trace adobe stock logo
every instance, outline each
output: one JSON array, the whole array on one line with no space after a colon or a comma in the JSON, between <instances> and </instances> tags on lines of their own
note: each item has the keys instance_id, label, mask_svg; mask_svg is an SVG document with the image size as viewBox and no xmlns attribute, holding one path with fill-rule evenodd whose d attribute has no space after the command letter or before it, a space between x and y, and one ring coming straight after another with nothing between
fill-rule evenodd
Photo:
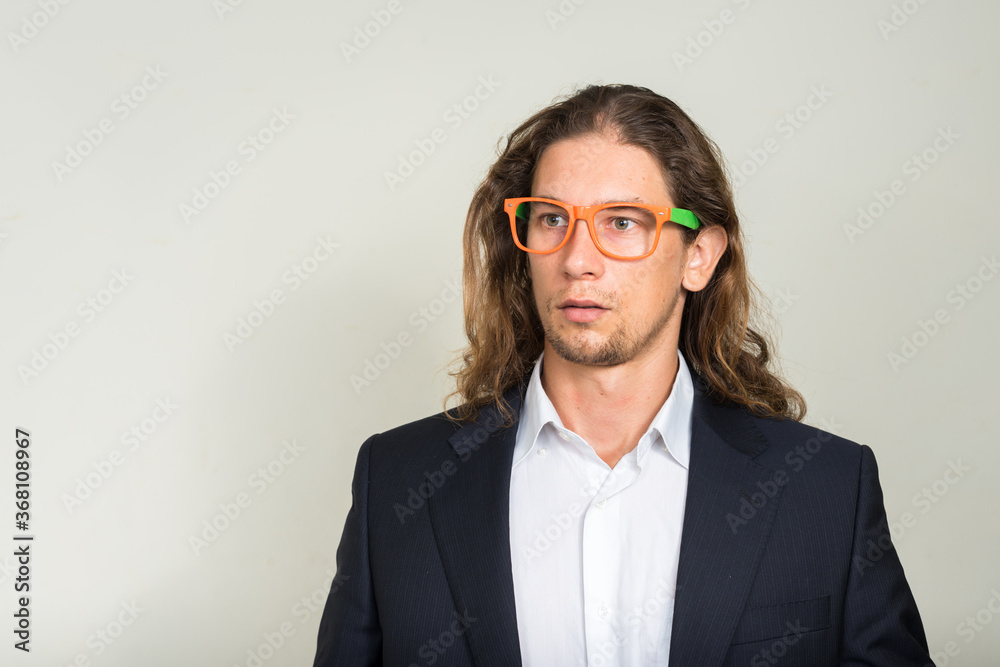
<instances>
[{"instance_id":1,"label":"adobe stock logo","mask_svg":"<svg viewBox=\"0 0 1000 667\"><path fill-rule=\"evenodd\" d=\"M576 13L577 8L587 2L587 0L561 0L555 10L551 9L547 9L544 14L549 26L552 31L555 31L560 23L564 22Z\"/></svg>"},{"instance_id":2,"label":"adobe stock logo","mask_svg":"<svg viewBox=\"0 0 1000 667\"><path fill-rule=\"evenodd\" d=\"M12 49L16 55L22 46L38 35L40 31L48 25L50 21L62 11L62 6L69 4L70 0L38 0L38 5L41 11L36 11L29 16L23 17L19 33L10 30L7 35Z\"/></svg>"},{"instance_id":3,"label":"adobe stock logo","mask_svg":"<svg viewBox=\"0 0 1000 667\"><path fill-rule=\"evenodd\" d=\"M76 312L82 319L82 324L75 319L71 319L58 329L48 334L48 341L33 349L27 364L20 364L16 370L25 387L52 363L84 329L84 325L93 322L99 313L103 312L134 279L126 267L114 271L106 286L77 305Z\"/></svg>"},{"instance_id":4,"label":"adobe stock logo","mask_svg":"<svg viewBox=\"0 0 1000 667\"><path fill-rule=\"evenodd\" d=\"M127 628L132 626L145 610L133 600L129 602L122 601L119 606L120 610L116 611L114 617L106 624L87 636L85 644L95 658L104 654L125 632ZM87 651L81 651L75 655L71 662L66 663L65 667L90 667L92 663ZM61 661L57 667L63 667Z\"/></svg>"},{"instance_id":5,"label":"adobe stock logo","mask_svg":"<svg viewBox=\"0 0 1000 667\"><path fill-rule=\"evenodd\" d=\"M370 11L371 19L362 26L355 27L352 43L342 41L339 46L342 54L347 62L349 63L365 49L392 23L393 19L403 11L404 7L399 0L390 0L384 8Z\"/></svg>"},{"instance_id":6,"label":"adobe stock logo","mask_svg":"<svg viewBox=\"0 0 1000 667\"><path fill-rule=\"evenodd\" d=\"M781 139L772 136L763 141L759 147L746 149L747 159L742 160L735 168L732 178L732 185L737 188L741 187L767 163L771 156L779 151L782 145L781 141L790 139L810 121L819 110L823 108L835 94L824 84L810 86L809 96L799 105L777 120L774 125L774 130L780 135Z\"/></svg>"},{"instance_id":7,"label":"adobe stock logo","mask_svg":"<svg viewBox=\"0 0 1000 667\"><path fill-rule=\"evenodd\" d=\"M436 150L438 145L443 144L448 138L448 131L441 127L436 127L424 137L413 140L415 149L399 154L397 167L394 171L384 170L384 178L391 193L407 179L414 174L417 168L424 164ZM502 84L491 76L479 76L474 90L460 101L455 103L443 112L441 118L454 131L461 127L471 116Z\"/></svg>"},{"instance_id":8,"label":"adobe stock logo","mask_svg":"<svg viewBox=\"0 0 1000 667\"><path fill-rule=\"evenodd\" d=\"M239 7L243 5L243 0L213 0L213 6L220 21L220 22L225 20L227 14L234 12Z\"/></svg>"},{"instance_id":9,"label":"adobe stock logo","mask_svg":"<svg viewBox=\"0 0 1000 667\"><path fill-rule=\"evenodd\" d=\"M108 456L90 464L94 471L76 479L76 485L71 493L63 493L61 499L68 513L71 514L80 507L104 484L109 480L118 468L124 464L127 454L119 449L113 449ZM155 434L163 423L167 421L180 406L176 404L168 396L162 399L156 399L154 408L150 413L121 434L120 443L128 447L128 452L135 452Z\"/></svg>"},{"instance_id":10,"label":"adobe stock logo","mask_svg":"<svg viewBox=\"0 0 1000 667\"><path fill-rule=\"evenodd\" d=\"M887 19L879 19L876 24L884 41L888 41L892 34L899 31L921 8L928 0L905 0L900 4L893 4L891 13Z\"/></svg>"},{"instance_id":11,"label":"adobe stock logo","mask_svg":"<svg viewBox=\"0 0 1000 667\"><path fill-rule=\"evenodd\" d=\"M197 556L214 543L234 524L244 515L245 511L253 505L254 497L242 490L218 505L219 511L209 518L203 521L199 531L190 535L188 541L194 555ZM247 477L246 485L255 490L255 495L259 496L278 480L306 449L306 445L300 445L295 438L283 441L281 450L265 465L260 466Z\"/></svg>"},{"instance_id":12,"label":"adobe stock logo","mask_svg":"<svg viewBox=\"0 0 1000 667\"><path fill-rule=\"evenodd\" d=\"M317 237L316 243L310 253L300 260L292 264L281 276L281 283L290 286L288 293L279 288L273 288L263 299L254 299L253 306L247 314L238 318L233 332L227 331L223 333L223 341L229 351L234 352L236 348L249 340L260 327L272 317L280 306L286 303L288 294L296 291L320 269L324 262L331 258L334 250L342 245L332 241L330 235Z\"/></svg>"},{"instance_id":13,"label":"adobe stock logo","mask_svg":"<svg viewBox=\"0 0 1000 667\"><path fill-rule=\"evenodd\" d=\"M443 487L450 477L458 471L458 466L452 458L444 459L436 470L423 472L423 480L417 484L417 488L409 487L405 506L397 502L393 506L401 525L417 513L436 492ZM501 428L500 420L492 418L487 418L483 426L480 426L464 439L458 449L458 462L467 462L472 456L489 438Z\"/></svg>"},{"instance_id":14,"label":"adobe stock logo","mask_svg":"<svg viewBox=\"0 0 1000 667\"><path fill-rule=\"evenodd\" d=\"M966 644L971 643L996 617L1000 617L1000 590L994 586L989 592L991 596L981 608L965 617L955 628L955 634L964 638ZM955 640L950 640L942 647L942 651L931 653L932 663L927 663L922 667L945 667L951 663L951 658L957 657L963 649Z\"/></svg>"},{"instance_id":15,"label":"adobe stock logo","mask_svg":"<svg viewBox=\"0 0 1000 667\"><path fill-rule=\"evenodd\" d=\"M945 301L954 306L951 313L945 308L938 308L926 319L918 319L917 328L909 334L901 337L899 347L888 352L887 357L888 363L894 372L898 372L901 367L910 363L943 329L951 321L953 313L962 310L1000 271L1000 262L995 254L990 257L982 256L980 263L972 275L957 284L946 294Z\"/></svg>"},{"instance_id":16,"label":"adobe stock logo","mask_svg":"<svg viewBox=\"0 0 1000 667\"><path fill-rule=\"evenodd\" d=\"M728 27L737 21L738 15L730 9L722 9L717 18L709 19L702 22L704 28L695 35L688 37L686 47L683 51L676 51L671 55L679 73L683 72L685 68L691 65L708 49L718 40ZM751 4L751 0L732 0L740 9L745 11Z\"/></svg>"},{"instance_id":17,"label":"adobe stock logo","mask_svg":"<svg viewBox=\"0 0 1000 667\"><path fill-rule=\"evenodd\" d=\"M873 198L864 206L858 207L855 223L844 223L843 229L849 242L853 245L857 237L862 235L875 225L908 191L907 183L902 178L896 178L887 185L885 190L877 189L873 191ZM916 183L942 155L950 150L961 136L952 130L951 126L938 127L934 139L921 151L910 156L900 167L902 174L909 177L909 182Z\"/></svg>"},{"instance_id":18,"label":"adobe stock logo","mask_svg":"<svg viewBox=\"0 0 1000 667\"><path fill-rule=\"evenodd\" d=\"M352 374L349 378L356 395L360 395L362 391L373 384L402 354L404 349L413 343L415 335L426 331L435 320L445 312L450 304L461 301L461 286L451 278L444 282L445 287L440 291L439 297L435 298L411 313L408 319L409 324L416 329L413 334L405 330L401 331L387 343L380 343L381 352L376 353L373 358L364 358L362 374Z\"/></svg>"},{"instance_id":19,"label":"adobe stock logo","mask_svg":"<svg viewBox=\"0 0 1000 667\"><path fill-rule=\"evenodd\" d=\"M86 158L94 153L95 149L118 127L113 119L105 116L92 128L86 128L81 131L84 139L65 145L63 161L53 160L51 166L58 183L62 183L66 177L83 164ZM139 105L145 101L153 91L157 89L167 77L168 73L161 70L160 65L152 65L145 68L143 77L137 84L117 97L110 105L110 112L121 122L125 121Z\"/></svg>"},{"instance_id":20,"label":"adobe stock logo","mask_svg":"<svg viewBox=\"0 0 1000 667\"><path fill-rule=\"evenodd\" d=\"M179 213L185 224L190 224L193 218L198 216L235 181L236 177L243 173L243 167L251 163L272 144L279 135L287 129L296 116L285 107L274 107L268 120L255 132L246 136L236 149L237 154L243 157L242 164L239 159L229 159L218 171L210 169L208 173L208 179L203 181L203 185L192 188L192 199L181 202L178 206Z\"/></svg>"},{"instance_id":21,"label":"adobe stock logo","mask_svg":"<svg viewBox=\"0 0 1000 667\"><path fill-rule=\"evenodd\" d=\"M738 514L730 512L724 517L734 535L744 526L754 519L781 490L793 480L792 474L782 469L777 469L766 480L757 482L756 489L751 494L741 488L740 493ZM824 443L831 442L836 425L832 418L831 420L820 420L826 431L815 427L815 433L801 444L797 445L785 454L784 461L793 474L799 472L822 451Z\"/></svg>"}]
</instances>

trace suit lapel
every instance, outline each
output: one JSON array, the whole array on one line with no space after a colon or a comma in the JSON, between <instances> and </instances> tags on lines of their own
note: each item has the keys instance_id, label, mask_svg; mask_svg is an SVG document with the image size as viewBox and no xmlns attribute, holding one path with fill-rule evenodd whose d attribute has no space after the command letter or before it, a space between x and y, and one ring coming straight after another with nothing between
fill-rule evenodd
<instances>
[{"instance_id":1,"label":"suit lapel","mask_svg":"<svg viewBox=\"0 0 1000 667\"><path fill-rule=\"evenodd\" d=\"M759 492L775 472L757 464L752 459L767 447L767 441L744 409L717 405L707 396L705 385L695 375L695 394L692 418L691 445L688 486L679 558L677 585L669 662L674 665L716 666L722 663L750 590L781 494L781 486L771 498Z\"/></svg>"},{"instance_id":2,"label":"suit lapel","mask_svg":"<svg viewBox=\"0 0 1000 667\"><path fill-rule=\"evenodd\" d=\"M456 455L456 472L428 502L432 526L456 608L460 614L468 614L469 622L467 636L477 666L520 667L521 660L516 618L509 536L509 494L512 459L518 423L506 428L499 428L499 414L493 405L482 410L476 422L465 426L448 439ZM507 391L504 398L516 415L520 413L526 382Z\"/></svg>"}]
</instances>

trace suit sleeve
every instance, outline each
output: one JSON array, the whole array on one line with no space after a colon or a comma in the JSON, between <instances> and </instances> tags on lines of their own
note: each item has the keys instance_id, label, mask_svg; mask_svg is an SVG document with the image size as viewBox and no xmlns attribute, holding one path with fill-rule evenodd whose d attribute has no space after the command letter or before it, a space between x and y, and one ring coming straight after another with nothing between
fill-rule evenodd
<instances>
[{"instance_id":1,"label":"suit sleeve","mask_svg":"<svg viewBox=\"0 0 1000 667\"><path fill-rule=\"evenodd\" d=\"M371 445L377 434L364 441L358 455L352 485L352 505L348 513L340 543L336 554L337 572L321 619L314 667L347 667L380 665L382 661L382 637L373 590L369 561L368 538L368 498Z\"/></svg>"},{"instance_id":2,"label":"suit sleeve","mask_svg":"<svg viewBox=\"0 0 1000 667\"><path fill-rule=\"evenodd\" d=\"M868 446L862 445L861 459L852 556L845 600L841 665L853 667L867 666L876 667L916 667L933 666L918 610L891 539L874 454Z\"/></svg>"}]
</instances>

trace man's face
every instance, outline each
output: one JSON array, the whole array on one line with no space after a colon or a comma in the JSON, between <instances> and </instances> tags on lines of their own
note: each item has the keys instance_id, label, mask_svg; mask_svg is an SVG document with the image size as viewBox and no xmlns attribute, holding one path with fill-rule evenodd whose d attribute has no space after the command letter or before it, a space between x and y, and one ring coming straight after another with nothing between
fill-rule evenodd
<instances>
[{"instance_id":1,"label":"man's face","mask_svg":"<svg viewBox=\"0 0 1000 667\"><path fill-rule=\"evenodd\" d=\"M574 363L592 366L614 366L676 347L683 302L681 291L685 251L679 226L665 222L654 254L639 260L615 260L604 255L596 248L584 221L579 220L565 246L553 254L528 254L534 295L545 334L545 350ZM558 141L543 151L536 168L530 196L551 198L575 205L593 205L617 201L631 201L670 207L674 206L657 161L642 148L621 144L599 134ZM591 300L603 307L603 311L566 307L565 300Z\"/></svg>"}]
</instances>

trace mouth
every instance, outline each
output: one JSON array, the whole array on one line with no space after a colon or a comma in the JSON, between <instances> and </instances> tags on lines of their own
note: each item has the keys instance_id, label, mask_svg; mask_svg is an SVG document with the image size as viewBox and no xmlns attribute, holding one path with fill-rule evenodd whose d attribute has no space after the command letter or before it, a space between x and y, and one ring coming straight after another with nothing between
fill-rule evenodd
<instances>
[{"instance_id":1,"label":"mouth","mask_svg":"<svg viewBox=\"0 0 1000 667\"><path fill-rule=\"evenodd\" d=\"M587 300L577 300L572 299L562 302L558 307L568 321L582 323L593 322L602 316L608 309L593 301Z\"/></svg>"},{"instance_id":2,"label":"mouth","mask_svg":"<svg viewBox=\"0 0 1000 667\"><path fill-rule=\"evenodd\" d=\"M599 309L604 310L605 308L595 301L589 300L585 300L567 299L560 304L557 308L564 309L568 308L591 309Z\"/></svg>"}]
</instances>

